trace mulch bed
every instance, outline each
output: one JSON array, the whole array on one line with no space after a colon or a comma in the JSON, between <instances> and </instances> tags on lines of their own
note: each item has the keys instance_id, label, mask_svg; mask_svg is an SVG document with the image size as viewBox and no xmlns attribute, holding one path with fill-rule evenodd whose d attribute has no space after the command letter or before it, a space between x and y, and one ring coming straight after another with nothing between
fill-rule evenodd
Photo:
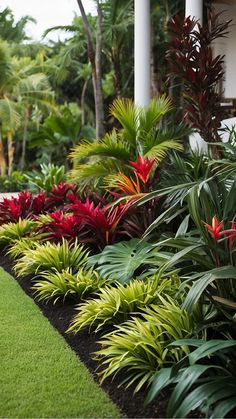
<instances>
[{"instance_id":1,"label":"mulch bed","mask_svg":"<svg viewBox=\"0 0 236 419\"><path fill-rule=\"evenodd\" d=\"M85 331L75 335L65 333L72 318L75 313L74 302L70 301L58 302L54 305L50 302L46 304L36 299L31 288L32 284L29 277L21 279L17 279L12 271L12 261L2 253L0 256L0 265L17 280L19 284L28 296L32 298L50 322L59 332L70 346L84 363L93 376L95 381L99 383L96 371L99 364L92 359L92 355L99 347L96 342L100 336L93 334L89 334ZM108 378L101 386L108 395L119 407L124 417L131 418L165 418L165 407L168 400L168 393L164 392L160 396L149 408L144 409L143 405L146 394L146 391L141 391L134 395L132 388L125 389L124 387L119 387L120 380Z\"/></svg>"}]
</instances>

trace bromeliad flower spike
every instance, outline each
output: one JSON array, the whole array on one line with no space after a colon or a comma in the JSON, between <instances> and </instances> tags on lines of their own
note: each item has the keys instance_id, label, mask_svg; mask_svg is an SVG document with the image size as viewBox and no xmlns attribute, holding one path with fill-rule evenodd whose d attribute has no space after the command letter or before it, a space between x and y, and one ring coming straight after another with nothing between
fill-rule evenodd
<instances>
[{"instance_id":1,"label":"bromeliad flower spike","mask_svg":"<svg viewBox=\"0 0 236 419\"><path fill-rule=\"evenodd\" d=\"M135 172L141 181L145 184L148 182L150 175L151 170L155 162L155 159L150 159L146 157L142 157L140 154L137 158L137 163L132 161L129 161L130 165L134 167L135 168Z\"/></svg>"},{"instance_id":2,"label":"bromeliad flower spike","mask_svg":"<svg viewBox=\"0 0 236 419\"><path fill-rule=\"evenodd\" d=\"M221 221L219 222L216 216L216 214L212 219L212 225L210 225L204 222L204 224L207 229L211 235L214 240L217 241L221 238L224 233L225 235L225 231L221 231L223 227L223 221Z\"/></svg>"}]
</instances>

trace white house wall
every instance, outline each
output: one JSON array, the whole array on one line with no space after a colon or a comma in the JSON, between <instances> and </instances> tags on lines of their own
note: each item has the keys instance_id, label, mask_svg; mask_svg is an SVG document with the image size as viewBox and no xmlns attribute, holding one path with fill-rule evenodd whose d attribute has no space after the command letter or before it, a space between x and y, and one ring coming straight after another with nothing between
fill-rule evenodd
<instances>
[{"instance_id":1,"label":"white house wall","mask_svg":"<svg viewBox=\"0 0 236 419\"><path fill-rule=\"evenodd\" d=\"M222 38L215 41L215 45L214 47L216 56L218 54L225 55L225 81L223 86L224 88L224 97L228 99L236 99L236 0L234 5L218 4L213 5L217 11L225 11L220 19L228 20L233 19L232 25L230 28L230 32L227 38Z\"/></svg>"}]
</instances>

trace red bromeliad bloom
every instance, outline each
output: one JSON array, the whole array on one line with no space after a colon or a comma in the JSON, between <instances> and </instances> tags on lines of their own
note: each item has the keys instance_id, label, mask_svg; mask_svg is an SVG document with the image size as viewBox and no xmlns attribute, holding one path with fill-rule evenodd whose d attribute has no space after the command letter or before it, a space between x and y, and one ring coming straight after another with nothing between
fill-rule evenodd
<instances>
[{"instance_id":1,"label":"red bromeliad bloom","mask_svg":"<svg viewBox=\"0 0 236 419\"><path fill-rule=\"evenodd\" d=\"M65 214L60 211L56 211L50 214L51 220L45 223L40 227L39 232L44 234L47 239L55 241L61 241L65 237L68 241L72 240L78 236L80 224L76 216L72 214Z\"/></svg>"},{"instance_id":2,"label":"red bromeliad bloom","mask_svg":"<svg viewBox=\"0 0 236 419\"><path fill-rule=\"evenodd\" d=\"M112 236L114 236L118 225L130 206L129 202L125 204L120 203L119 205L115 206L107 205L103 206L101 204L95 205L88 197L84 203L79 200L77 200L69 206L73 212L77 219L77 221L80 225L80 231L81 235L79 235L80 238L89 236L89 239L84 239L88 242L93 242L97 244L102 243L103 245L107 244L112 240ZM92 233L95 235L93 239Z\"/></svg>"},{"instance_id":3,"label":"red bromeliad bloom","mask_svg":"<svg viewBox=\"0 0 236 419\"><path fill-rule=\"evenodd\" d=\"M135 168L135 172L141 181L145 184L148 182L150 175L151 170L155 162L155 159L150 159L146 157L142 157L140 154L137 158L137 163L132 161L129 161L130 165L134 167Z\"/></svg>"},{"instance_id":4,"label":"red bromeliad bloom","mask_svg":"<svg viewBox=\"0 0 236 419\"><path fill-rule=\"evenodd\" d=\"M205 226L211 235L214 240L217 241L221 238L224 233L225 235L225 231L221 231L223 227L223 221L221 221L219 222L216 216L216 214L212 219L212 225L210 225L206 223L204 223Z\"/></svg>"},{"instance_id":5,"label":"red bromeliad bloom","mask_svg":"<svg viewBox=\"0 0 236 419\"><path fill-rule=\"evenodd\" d=\"M76 198L78 186L76 184L72 184L64 182L60 182L59 184L53 186L53 187L49 195L46 200L46 206L48 210L53 210L53 209L64 205L64 204L73 202Z\"/></svg>"},{"instance_id":6,"label":"red bromeliad bloom","mask_svg":"<svg viewBox=\"0 0 236 419\"><path fill-rule=\"evenodd\" d=\"M212 219L212 227L208 224L204 223L206 228L207 228L211 235L214 240L218 242L219 241L228 240L229 248L231 251L233 244L234 239L236 236L236 223L235 221L231 221L231 227L230 229L222 230L223 226L223 221L219 222L216 216L215 215Z\"/></svg>"}]
</instances>

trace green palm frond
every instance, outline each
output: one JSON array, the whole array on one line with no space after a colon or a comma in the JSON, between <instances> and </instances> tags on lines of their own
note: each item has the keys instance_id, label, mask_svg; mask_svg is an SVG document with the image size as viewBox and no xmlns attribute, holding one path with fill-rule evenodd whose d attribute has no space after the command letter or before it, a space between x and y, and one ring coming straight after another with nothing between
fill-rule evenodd
<instances>
[{"instance_id":1,"label":"green palm frond","mask_svg":"<svg viewBox=\"0 0 236 419\"><path fill-rule=\"evenodd\" d=\"M123 136L126 140L128 144L131 144L134 148L136 145L136 140L137 130L139 118L140 110L131 100L127 99L116 99L110 107L110 113L119 121L123 128Z\"/></svg>"},{"instance_id":2,"label":"green palm frond","mask_svg":"<svg viewBox=\"0 0 236 419\"><path fill-rule=\"evenodd\" d=\"M106 178L110 175L115 174L120 171L123 166L119 162L112 159L105 159L102 161L96 161L89 164L81 164L73 170L70 171L69 178L71 181L78 182L81 190L85 187L89 185L96 187L100 186L104 186L104 182Z\"/></svg>"},{"instance_id":3,"label":"green palm frond","mask_svg":"<svg viewBox=\"0 0 236 419\"><path fill-rule=\"evenodd\" d=\"M151 101L150 106L146 108L139 107L132 101L128 99L116 99L110 108L110 113L118 120L122 127L120 131L113 130L111 133L106 134L102 140L98 142L93 142L85 141L74 149L70 156L73 162L73 170L70 177L75 180L79 181L82 179L85 184L93 186L93 182L102 185L105 176L116 173L106 169L107 162L112 159L118 163L121 171L126 174L129 169L129 161L134 160L140 155L155 159L158 162L162 161L171 150L180 151L183 149L180 138L189 133L185 125L181 124L177 127L170 128L162 119L172 108L171 100L165 94L159 98ZM89 179L86 182L86 175ZM80 163L83 163L82 169ZM96 167L98 169L96 174Z\"/></svg>"},{"instance_id":4,"label":"green palm frond","mask_svg":"<svg viewBox=\"0 0 236 419\"><path fill-rule=\"evenodd\" d=\"M98 156L103 157L110 157L116 159L125 161L129 160L133 156L126 142L119 135L115 129L110 133L105 135L103 139L99 142L95 142L85 141L79 145L71 152L70 156L74 162L79 162L90 157Z\"/></svg>"},{"instance_id":5,"label":"green palm frond","mask_svg":"<svg viewBox=\"0 0 236 419\"><path fill-rule=\"evenodd\" d=\"M20 125L21 121L20 115L18 111L16 103L11 100L6 96L5 95L4 99L0 99L0 121L6 126L7 130L12 131L13 131Z\"/></svg>"},{"instance_id":6,"label":"green palm frond","mask_svg":"<svg viewBox=\"0 0 236 419\"><path fill-rule=\"evenodd\" d=\"M170 111L173 107L170 98L165 95L163 95L156 99L151 101L149 106L147 108L143 108L140 112L139 117L139 121L138 125L140 131L147 134L150 130L159 123L160 119Z\"/></svg>"},{"instance_id":7,"label":"green palm frond","mask_svg":"<svg viewBox=\"0 0 236 419\"><path fill-rule=\"evenodd\" d=\"M9 52L9 47L7 43L1 40L0 43L0 92L4 92L5 87L6 87L11 79L13 70Z\"/></svg>"},{"instance_id":8,"label":"green palm frond","mask_svg":"<svg viewBox=\"0 0 236 419\"><path fill-rule=\"evenodd\" d=\"M165 140L157 144L150 149L145 153L145 157L152 158L156 160L157 162L161 162L167 155L171 150L179 151L183 151L183 145L181 142L169 140Z\"/></svg>"}]
</instances>

